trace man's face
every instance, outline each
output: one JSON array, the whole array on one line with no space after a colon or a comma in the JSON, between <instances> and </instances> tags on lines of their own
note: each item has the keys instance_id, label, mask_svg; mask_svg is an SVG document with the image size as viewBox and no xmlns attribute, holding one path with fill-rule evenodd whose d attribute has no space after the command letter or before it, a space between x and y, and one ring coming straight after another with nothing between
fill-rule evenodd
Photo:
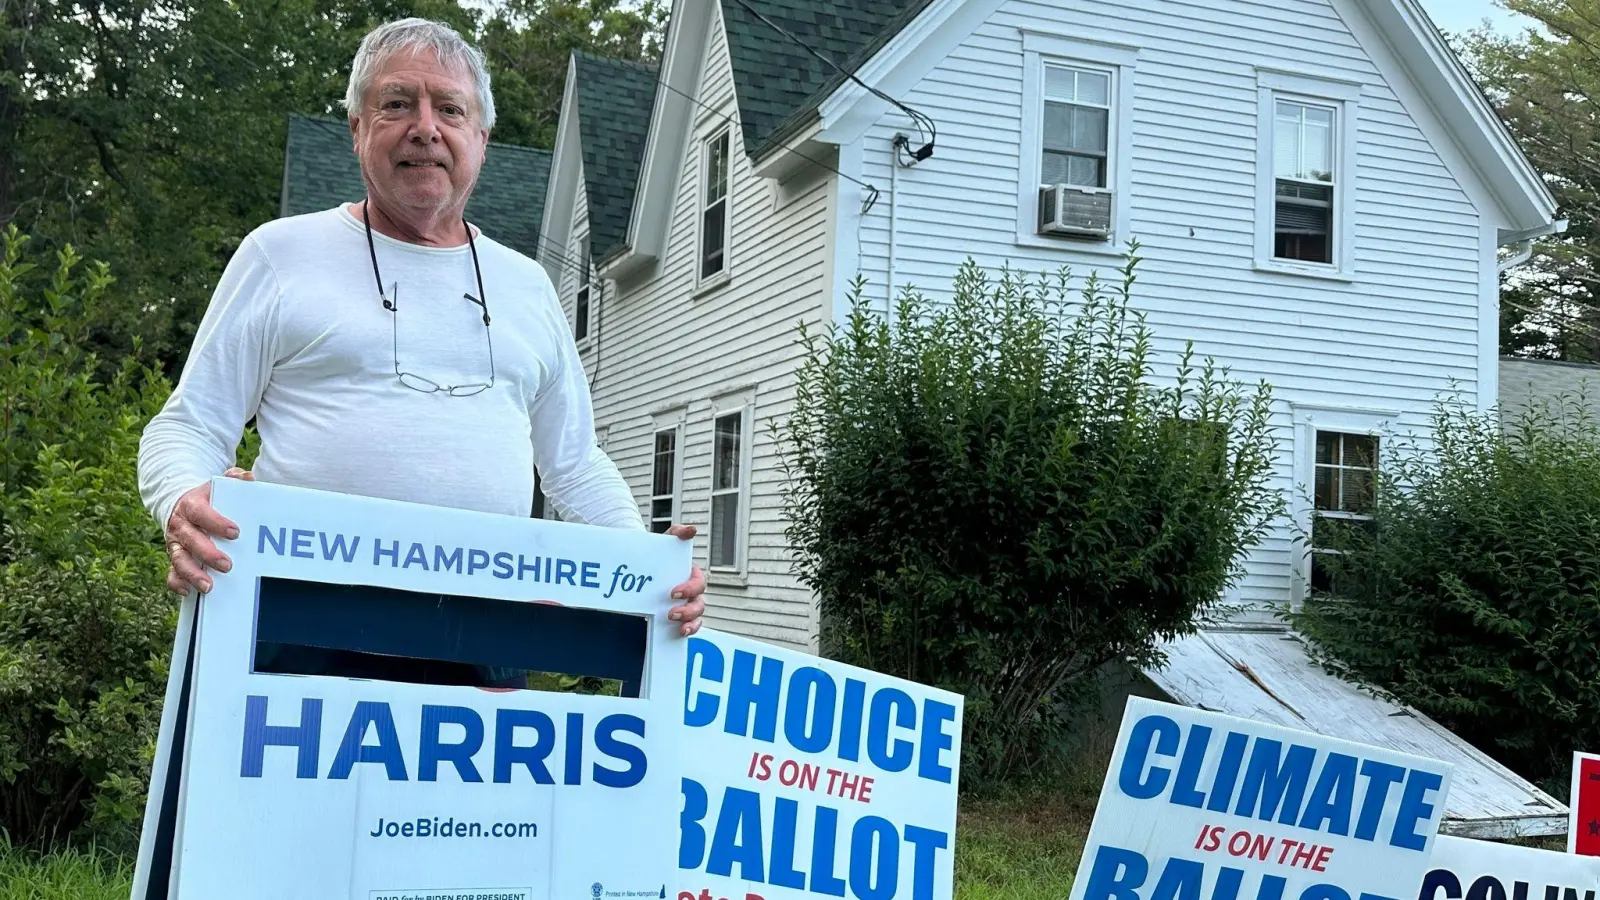
<instances>
[{"instance_id":1,"label":"man's face","mask_svg":"<svg viewBox=\"0 0 1600 900\"><path fill-rule=\"evenodd\" d=\"M352 123L354 147L369 186L383 207L398 214L460 212L476 181L487 145L488 132L483 128L474 85L469 74L442 66L433 50L395 52L375 70L356 121Z\"/></svg>"}]
</instances>

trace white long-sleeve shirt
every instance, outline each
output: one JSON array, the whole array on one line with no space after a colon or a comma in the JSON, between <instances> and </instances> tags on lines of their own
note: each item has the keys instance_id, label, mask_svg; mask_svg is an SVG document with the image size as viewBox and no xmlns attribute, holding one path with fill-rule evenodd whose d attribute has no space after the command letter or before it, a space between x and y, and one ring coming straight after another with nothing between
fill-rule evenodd
<instances>
[{"instance_id":1,"label":"white long-sleeve shirt","mask_svg":"<svg viewBox=\"0 0 1600 900\"><path fill-rule=\"evenodd\" d=\"M255 416L262 449L252 469L257 480L352 494L522 516L530 515L536 466L547 498L564 520L642 530L640 511L614 464L597 445L588 385L555 290L541 265L479 233L475 238L491 323L486 329L480 308L462 295L479 295L469 246L431 249L372 233L385 291L398 310L387 312L380 301L361 219L344 207L272 221L253 231L233 255L211 299L176 389L142 434L138 482L145 507L165 526L180 496L233 465L244 425ZM486 381L491 377L491 340L493 386L471 397L420 393L401 384L395 367L447 386Z\"/></svg>"}]
</instances>

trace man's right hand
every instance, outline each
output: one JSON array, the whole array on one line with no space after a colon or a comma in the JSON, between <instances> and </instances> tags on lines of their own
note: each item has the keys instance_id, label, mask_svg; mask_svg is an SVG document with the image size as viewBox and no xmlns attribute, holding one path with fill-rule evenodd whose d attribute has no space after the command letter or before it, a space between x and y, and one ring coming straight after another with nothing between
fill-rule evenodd
<instances>
[{"instance_id":1,"label":"man's right hand","mask_svg":"<svg viewBox=\"0 0 1600 900\"><path fill-rule=\"evenodd\" d=\"M167 524L165 535L170 564L167 582L168 589L181 595L193 588L209 593L213 581L204 573L203 565L225 573L231 568L231 560L215 546L212 538L221 537L232 540L238 536L238 526L221 515L211 505L211 483L207 482L181 495ZM253 482L253 473L236 467L228 470L225 476Z\"/></svg>"}]
</instances>

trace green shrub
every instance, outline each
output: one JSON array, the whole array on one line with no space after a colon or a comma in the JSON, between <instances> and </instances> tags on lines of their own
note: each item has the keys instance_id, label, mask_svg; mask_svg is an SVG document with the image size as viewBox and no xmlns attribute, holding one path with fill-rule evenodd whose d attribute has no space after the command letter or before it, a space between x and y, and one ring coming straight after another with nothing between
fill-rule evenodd
<instances>
[{"instance_id":1,"label":"green shrub","mask_svg":"<svg viewBox=\"0 0 1600 900\"><path fill-rule=\"evenodd\" d=\"M996 282L970 261L958 270L951 302L939 305L908 289L888 325L857 293L842 332L800 332L806 358L799 373L795 406L783 432L787 526L798 575L820 598L822 651L834 658L964 693L968 704L962 778L973 785L1027 772L1061 731L1072 704L1108 662L1154 663L1160 641L1193 631L1199 618L1218 610L1223 589L1241 573L1243 553L1258 541L1282 502L1268 484L1274 448L1268 425L1269 389L1241 390L1208 363L1197 371L1187 349L1166 386L1154 386L1150 332L1129 305L1138 256L1132 255L1117 287L1090 276L1076 305L1069 300L1070 272L1028 283L1006 270Z\"/></svg>"},{"instance_id":2,"label":"green shrub","mask_svg":"<svg viewBox=\"0 0 1600 900\"><path fill-rule=\"evenodd\" d=\"M96 381L96 362L78 343L109 279L102 265L80 273L78 259L66 250L46 280L24 258L26 239L10 231L0 269L0 685L0 827L17 844L43 846L72 837L87 828L108 836L127 833L141 813L177 607L164 587L165 560L160 531L141 506L135 483L139 432L167 392L161 377L125 364L109 382Z\"/></svg>"},{"instance_id":3,"label":"green shrub","mask_svg":"<svg viewBox=\"0 0 1600 900\"><path fill-rule=\"evenodd\" d=\"M1326 559L1338 596L1313 596L1296 619L1320 660L1337 673L1381 686L1534 780L1547 780L1561 796L1572 749L1600 743L1600 431L1570 397L1498 421L1451 398L1437 405L1428 439L1407 438L1383 457L1370 524L1318 525L1318 543L1339 553Z\"/></svg>"}]
</instances>

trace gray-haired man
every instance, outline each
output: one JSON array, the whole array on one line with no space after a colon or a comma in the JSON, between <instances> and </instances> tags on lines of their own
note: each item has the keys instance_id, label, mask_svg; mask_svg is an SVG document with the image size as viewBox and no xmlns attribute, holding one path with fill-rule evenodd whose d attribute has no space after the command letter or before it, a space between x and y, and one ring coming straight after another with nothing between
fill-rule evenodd
<instances>
[{"instance_id":1,"label":"gray-haired man","mask_svg":"<svg viewBox=\"0 0 1600 900\"><path fill-rule=\"evenodd\" d=\"M560 302L542 267L465 223L463 213L484 159L496 112L482 55L447 26L414 18L385 24L365 37L355 59L346 100L351 134L368 192L364 201L265 224L247 236L229 263L199 327L185 370L171 398L143 433L138 474L144 502L166 529L172 590L210 589L202 563L224 572L230 564L211 538L236 535L236 527L210 507L207 480L220 473L346 493L524 516L531 508L536 466L550 502L565 520L642 530L636 503L614 464L597 445L587 383ZM705 580L697 565L674 591L672 614L686 637L699 629ZM262 439L261 454L251 474L231 467L243 427L254 416ZM675 526L670 533L692 540L692 526Z\"/></svg>"}]
</instances>

